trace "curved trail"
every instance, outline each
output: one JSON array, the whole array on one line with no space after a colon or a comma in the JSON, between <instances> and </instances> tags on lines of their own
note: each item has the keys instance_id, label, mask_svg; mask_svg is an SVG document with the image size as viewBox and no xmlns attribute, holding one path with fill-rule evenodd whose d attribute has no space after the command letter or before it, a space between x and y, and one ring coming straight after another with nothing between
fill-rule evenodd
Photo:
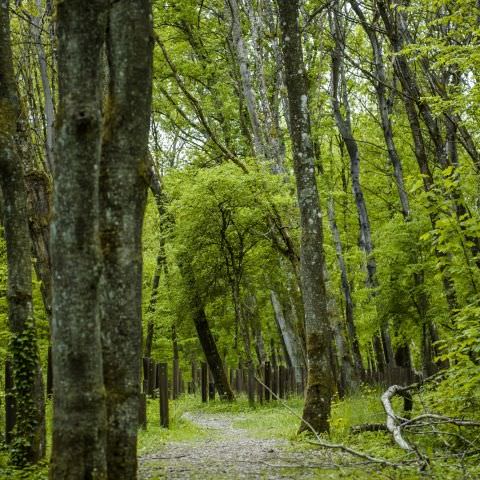
<instances>
[{"instance_id":1,"label":"curved trail","mask_svg":"<svg viewBox=\"0 0 480 480\"><path fill-rule=\"evenodd\" d=\"M188 480L252 479L273 480L294 479L307 480L320 478L322 470L335 468L328 454L318 451L306 451L296 452L289 448L289 441L280 439L260 439L252 438L247 430L234 427L233 422L243 419L241 415L224 414L184 413L183 418L210 432L212 437L189 442L170 442L157 452L140 457L140 479L145 480L163 479Z\"/></svg>"}]
</instances>

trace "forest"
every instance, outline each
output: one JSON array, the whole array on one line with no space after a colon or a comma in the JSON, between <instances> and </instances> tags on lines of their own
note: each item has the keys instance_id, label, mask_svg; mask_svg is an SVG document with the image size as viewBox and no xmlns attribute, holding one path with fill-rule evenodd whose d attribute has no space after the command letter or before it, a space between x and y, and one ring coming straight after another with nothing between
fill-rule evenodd
<instances>
[{"instance_id":1,"label":"forest","mask_svg":"<svg viewBox=\"0 0 480 480\"><path fill-rule=\"evenodd\" d=\"M0 0L0 478L58 480L399 478L480 479L480 135L480 0Z\"/></svg>"}]
</instances>

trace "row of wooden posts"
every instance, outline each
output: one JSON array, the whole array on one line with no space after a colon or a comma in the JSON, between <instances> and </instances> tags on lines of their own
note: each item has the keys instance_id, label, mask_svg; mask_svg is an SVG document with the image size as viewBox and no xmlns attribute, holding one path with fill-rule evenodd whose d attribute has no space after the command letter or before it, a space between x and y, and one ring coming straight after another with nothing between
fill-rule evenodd
<instances>
[{"instance_id":1,"label":"row of wooden posts","mask_svg":"<svg viewBox=\"0 0 480 480\"><path fill-rule=\"evenodd\" d=\"M146 428L147 424L147 397L154 398L158 396L160 405L160 425L167 429L169 425L169 399L176 399L186 392L195 395L201 394L202 403L214 400L216 395L216 389L213 377L206 363L197 364L192 362L190 376L191 380L186 383L177 359L173 359L171 379L168 377L168 363L158 363L148 358L143 358L143 381L139 414L141 427ZM277 398L285 399L294 395L303 396L305 386L306 372L302 368L300 371L280 365L266 362L255 370L241 367L228 369L227 375L232 389L236 395L243 394L247 395L250 404L268 402ZM390 384L408 385L417 379L410 368L394 367L383 373L373 372L366 372L364 380L366 383L392 385ZM15 420L15 402L12 394L13 380L11 362L7 359L5 363L5 440L8 445L11 441ZM52 396L52 378L51 355L49 350L47 373L47 395Z\"/></svg>"},{"instance_id":2,"label":"row of wooden posts","mask_svg":"<svg viewBox=\"0 0 480 480\"><path fill-rule=\"evenodd\" d=\"M187 382L185 390L185 383L178 360L173 360L172 371L172 379L168 379L168 363L157 363L148 358L143 358L143 385L140 406L140 425L145 429L147 422L147 397L154 398L158 396L160 407L160 426L167 428L169 424L169 413L168 403L170 399L176 399L185 392L195 395L200 394L203 402L215 400L216 388L213 377L206 363L202 362L199 368L194 362L191 367L191 381ZM297 372L292 368L276 365L272 366L270 362L267 362L256 370L244 368L235 368L229 369L228 375L232 389L237 394L246 394L251 404L255 402L262 404L278 398L285 399L293 395L303 395L306 375L304 370Z\"/></svg>"}]
</instances>

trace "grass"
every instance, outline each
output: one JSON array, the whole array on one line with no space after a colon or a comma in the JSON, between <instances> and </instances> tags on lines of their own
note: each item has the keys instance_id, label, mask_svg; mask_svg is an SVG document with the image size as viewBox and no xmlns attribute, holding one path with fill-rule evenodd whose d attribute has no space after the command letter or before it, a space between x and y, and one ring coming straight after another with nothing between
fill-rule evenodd
<instances>
[{"instance_id":1,"label":"grass","mask_svg":"<svg viewBox=\"0 0 480 480\"><path fill-rule=\"evenodd\" d=\"M214 433L203 429L182 417L183 413L197 410L197 402L194 397L187 396L178 400L169 402L169 429L162 428L160 424L159 403L158 399L149 399L147 406L147 414L148 424L147 429L141 429L139 433L138 444L138 451L139 455L143 455L157 451L163 445L169 442L194 442L194 441L213 437Z\"/></svg>"},{"instance_id":2,"label":"grass","mask_svg":"<svg viewBox=\"0 0 480 480\"><path fill-rule=\"evenodd\" d=\"M170 429L160 428L158 399L148 400L148 429L139 431L138 451L140 456L160 451L168 442L193 442L217 438L222 433L200 427L181 416L186 412L232 416L233 427L248 430L248 435L257 439L285 439L290 441L290 448L296 452L311 451L316 448L309 443L310 439L297 433L300 420L280 403L275 401L250 407L246 397L240 395L236 402L228 403L217 401L202 404L199 397L185 396L178 400L170 402ZM373 388L364 388L360 393L341 401L337 400L332 404L331 433L325 440L334 443L341 443L375 456L396 461L405 460L408 456L393 443L391 435L385 432L367 432L357 435L351 435L350 428L354 425L365 423L384 423L385 414L379 400L381 391ZM469 458L442 458L441 443L426 436L416 436L419 446L433 459L428 478L453 479L464 477L459 468L460 462L469 474L464 478L480 478L477 456ZM405 479L424 478L426 474L419 474L415 468L396 471L359 465L322 472L321 478L382 478ZM8 466L8 456L5 448L0 448L0 478L15 480L44 480L48 478L46 462L35 468L24 470L15 470ZM297 397L285 401L289 408L298 415L302 413L303 401ZM359 460L352 457L335 453L333 457L350 464ZM395 411L402 412L400 399L394 403ZM320 450L319 455L326 455L325 450ZM51 417L51 407L48 411L49 421Z\"/></svg>"}]
</instances>

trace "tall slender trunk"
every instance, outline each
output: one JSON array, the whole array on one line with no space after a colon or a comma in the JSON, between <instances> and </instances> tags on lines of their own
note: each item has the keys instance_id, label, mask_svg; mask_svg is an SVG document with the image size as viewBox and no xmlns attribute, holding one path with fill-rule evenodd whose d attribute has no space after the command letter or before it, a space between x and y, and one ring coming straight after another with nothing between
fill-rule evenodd
<instances>
[{"instance_id":1,"label":"tall slender trunk","mask_svg":"<svg viewBox=\"0 0 480 480\"><path fill-rule=\"evenodd\" d=\"M158 291L162 268L166 277L168 273L168 268L165 247L164 227L165 215L165 198L161 178L156 169L152 158L150 158L149 179L149 186L155 200L159 217L160 225L160 232L159 250L157 255L155 271L152 281L151 294L147 310L147 314L153 315L156 309L158 297ZM154 321L151 317L148 321L145 342L144 356L151 357L155 327Z\"/></svg>"},{"instance_id":2,"label":"tall slender trunk","mask_svg":"<svg viewBox=\"0 0 480 480\"><path fill-rule=\"evenodd\" d=\"M51 172L53 171L54 161L53 154L54 150L55 136L54 122L55 118L54 104L52 91L48 74L48 66L44 45L41 34L42 32L41 18L46 13L42 6L41 0L36 0L36 6L39 14L30 16L30 28L37 53L38 63L40 74L44 105L45 123L45 142L46 164Z\"/></svg>"},{"instance_id":3,"label":"tall slender trunk","mask_svg":"<svg viewBox=\"0 0 480 480\"><path fill-rule=\"evenodd\" d=\"M410 216L410 209L408 196L404 185L403 170L399 155L394 141L392 125L390 117L391 113L391 106L387 98L386 92L388 83L385 68L382 50L382 46L375 29L367 21L357 0L349 0L349 1L369 39L372 48L375 77L374 83L377 99L377 103L382 129L390 163L392 164L395 181L404 219Z\"/></svg>"},{"instance_id":4,"label":"tall slender trunk","mask_svg":"<svg viewBox=\"0 0 480 480\"><path fill-rule=\"evenodd\" d=\"M267 359L266 357L265 346L263 337L261 320L259 315L256 296L253 293L246 296L244 303L244 310L247 322L249 322L254 339L255 345L255 350L259 364L263 365Z\"/></svg>"},{"instance_id":5,"label":"tall slender trunk","mask_svg":"<svg viewBox=\"0 0 480 480\"><path fill-rule=\"evenodd\" d=\"M152 77L152 55L153 39L150 0L119 0L110 6L107 34L108 89L105 108L99 194L100 216L100 240L103 257L103 264L99 305L102 331L103 365L107 412L107 443L106 456L109 479L135 479L137 468L137 440L142 342L142 231L147 192L148 140L150 120Z\"/></svg>"},{"instance_id":6,"label":"tall slender trunk","mask_svg":"<svg viewBox=\"0 0 480 480\"><path fill-rule=\"evenodd\" d=\"M168 269L166 265L165 241L162 235L160 240L160 244L154 275L152 281L151 291L149 303L147 309L147 315L153 316L155 312L158 299L158 292L162 268L166 276ZM151 358L154 335L155 324L153 318L148 318L147 331L145 342L144 356Z\"/></svg>"},{"instance_id":7,"label":"tall slender trunk","mask_svg":"<svg viewBox=\"0 0 480 480\"><path fill-rule=\"evenodd\" d=\"M271 103L270 99L265 71L264 58L265 52L262 46L262 38L264 33L262 19L269 17L268 5L262 9L260 1L257 12L252 0L245 0L246 7L251 29L251 36L252 50L256 68L255 75L257 79L259 99L263 118L263 133L265 140L265 146L267 157L271 162L274 173L279 174L284 173L285 147L278 119L278 101L275 101L281 88L281 83L276 79L275 86L274 99ZM277 35L272 32L273 38L271 44L274 56L277 57L280 52ZM281 80L282 69L278 73Z\"/></svg>"},{"instance_id":8,"label":"tall slender trunk","mask_svg":"<svg viewBox=\"0 0 480 480\"><path fill-rule=\"evenodd\" d=\"M288 318L284 313L283 309L277 294L274 290L270 290L270 297L277 325L290 361L291 366L294 368L296 384L301 384L301 373L305 365L300 339L296 333Z\"/></svg>"},{"instance_id":9,"label":"tall slender trunk","mask_svg":"<svg viewBox=\"0 0 480 480\"><path fill-rule=\"evenodd\" d=\"M357 390L359 383L361 372L357 372L354 367L353 357L346 341L343 323L338 313L337 303L335 298L332 294L328 294L327 303L328 315L330 319L332 332L334 339L332 343L332 354L336 351L336 364L338 364L337 383L339 395L342 397L349 393ZM329 272L324 264L324 276L327 286L329 282Z\"/></svg>"},{"instance_id":10,"label":"tall slender trunk","mask_svg":"<svg viewBox=\"0 0 480 480\"><path fill-rule=\"evenodd\" d=\"M22 156L21 160L23 165L27 198L27 207L30 233L35 260L34 266L37 277L41 281L40 289L47 318L51 321L52 297L51 286L52 282L50 242L51 196L52 184L51 179L47 171L35 161L35 154L31 136L28 127L28 114L22 109L18 124L17 147Z\"/></svg>"},{"instance_id":11,"label":"tall slender trunk","mask_svg":"<svg viewBox=\"0 0 480 480\"><path fill-rule=\"evenodd\" d=\"M265 145L259 120L257 111L255 94L252 83L251 76L248 66L248 56L242 31L240 13L237 0L227 0L227 8L230 12L232 27L232 38L234 43L240 74L240 81L242 88L243 94L246 104L252 130L254 153L261 158L266 159Z\"/></svg>"},{"instance_id":12,"label":"tall slender trunk","mask_svg":"<svg viewBox=\"0 0 480 480\"><path fill-rule=\"evenodd\" d=\"M98 182L101 148L101 74L102 70L101 49L105 34L108 0L97 0L86 3L82 0L57 3L59 94L56 138L53 207L54 215L51 227L51 245L53 280L52 321L52 347L54 392L53 437L51 465L51 479L56 480L83 480L87 478L98 480L107 478L105 455L106 419L100 324L98 313L98 283L101 267L101 258L98 231Z\"/></svg>"},{"instance_id":13,"label":"tall slender trunk","mask_svg":"<svg viewBox=\"0 0 480 480\"><path fill-rule=\"evenodd\" d=\"M236 323L239 327L244 346L244 351L248 367L253 364L251 341L249 327L243 309L240 292L240 284L238 279L235 274L232 274L230 279L232 295L232 299L234 307Z\"/></svg>"},{"instance_id":14,"label":"tall slender trunk","mask_svg":"<svg viewBox=\"0 0 480 480\"><path fill-rule=\"evenodd\" d=\"M207 362L214 379L216 389L221 399L229 401L234 400L234 395L228 381L224 366L206 316L204 306L196 284L194 273L187 254L182 254L179 258L179 265L182 276L186 286L190 309L199 340Z\"/></svg>"},{"instance_id":15,"label":"tall slender trunk","mask_svg":"<svg viewBox=\"0 0 480 480\"><path fill-rule=\"evenodd\" d=\"M282 37L282 48L289 104L291 127L291 135L298 204L300 211L301 237L301 263L300 272L304 305L307 346L308 372L306 397L300 431L308 430L307 421L317 432L325 432L329 430L329 420L331 399L333 391L333 380L331 372L330 349L329 345L330 331L327 308L325 284L323 273L324 258L323 253L323 234L322 217L315 175L313 146L311 138L308 93L299 24L299 0L277 0Z\"/></svg>"},{"instance_id":16,"label":"tall slender trunk","mask_svg":"<svg viewBox=\"0 0 480 480\"><path fill-rule=\"evenodd\" d=\"M359 342L354 319L354 305L350 285L348 278L347 270L343 254L343 249L336 220L333 197L330 197L327 207L329 221L335 247L341 278L341 283L345 301L345 318L351 349L353 359L354 367L360 379L363 375L363 366Z\"/></svg>"},{"instance_id":17,"label":"tall slender trunk","mask_svg":"<svg viewBox=\"0 0 480 480\"><path fill-rule=\"evenodd\" d=\"M13 362L14 397L16 406L15 431L10 460L19 467L36 462L44 456L46 447L43 385L39 362L35 324L33 316L32 297L31 241L29 236L27 206L27 196L21 160L15 146L20 109L15 80L10 35L9 1L1 0L0 5L0 183L2 197L3 217L3 224L7 250L8 290L8 320L12 337L9 349Z\"/></svg>"},{"instance_id":18,"label":"tall slender trunk","mask_svg":"<svg viewBox=\"0 0 480 480\"><path fill-rule=\"evenodd\" d=\"M370 220L360 180L360 152L352 130L350 107L345 76L344 59L344 30L339 17L339 6L338 1L336 7L332 12L330 20L332 34L336 43L331 54L331 100L335 121L341 137L346 146L350 161L350 167L352 186L359 224L360 232L360 246L366 255L367 277L367 286L372 290L372 295L376 297L376 291L378 287L378 282L376 276L376 262L371 234ZM394 365L394 356L388 326L383 320L380 325L380 331L386 363ZM341 112L343 106L345 113Z\"/></svg>"}]
</instances>

